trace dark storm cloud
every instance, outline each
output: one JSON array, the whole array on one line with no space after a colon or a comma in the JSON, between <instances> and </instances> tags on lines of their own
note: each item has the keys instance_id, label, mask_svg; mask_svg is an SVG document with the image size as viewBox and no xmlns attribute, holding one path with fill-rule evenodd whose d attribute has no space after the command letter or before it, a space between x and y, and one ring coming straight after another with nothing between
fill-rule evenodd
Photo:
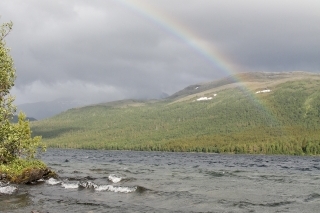
<instances>
[{"instance_id":1,"label":"dark storm cloud","mask_svg":"<svg viewBox=\"0 0 320 213\"><path fill-rule=\"evenodd\" d=\"M187 39L200 39L213 46L216 53L223 53L227 59L245 70L290 71L294 70L319 71L320 45L319 39L320 31L320 3L315 0L301 1L297 0L289 1L262 0L220 1L203 0L197 1L186 0L136 1L98 0L94 1L76 0L64 1L42 0L2 0L0 6L1 22L12 20L15 27L6 40L14 58L18 76L14 90L18 103L54 99L62 97L72 97L90 102L98 102L126 98L148 98L157 97L163 92L172 93L190 84L212 80L229 74L201 56L200 50L187 44ZM181 26L194 35L182 34L176 26Z\"/></svg>"}]
</instances>

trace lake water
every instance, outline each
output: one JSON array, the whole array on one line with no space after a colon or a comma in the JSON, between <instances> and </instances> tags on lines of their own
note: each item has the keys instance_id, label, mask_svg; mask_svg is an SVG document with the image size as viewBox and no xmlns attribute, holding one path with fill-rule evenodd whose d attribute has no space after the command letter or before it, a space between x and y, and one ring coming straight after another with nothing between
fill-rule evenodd
<instances>
[{"instance_id":1,"label":"lake water","mask_svg":"<svg viewBox=\"0 0 320 213\"><path fill-rule=\"evenodd\" d=\"M72 150L50 149L41 157L46 163L57 172L60 178L41 181L32 185L25 185L19 186L1 184L0 189L0 212L30 212L34 210L41 212L85 212L89 213L104 212L243 212L320 212L320 157L275 156L253 155L228 155L197 153L173 153L151 152L114 151Z\"/></svg>"}]
</instances>

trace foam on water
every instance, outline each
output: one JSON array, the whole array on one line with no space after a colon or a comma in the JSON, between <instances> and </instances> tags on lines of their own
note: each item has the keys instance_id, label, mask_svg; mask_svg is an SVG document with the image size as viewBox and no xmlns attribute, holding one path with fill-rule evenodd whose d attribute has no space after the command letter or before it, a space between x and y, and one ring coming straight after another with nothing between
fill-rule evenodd
<instances>
[{"instance_id":1,"label":"foam on water","mask_svg":"<svg viewBox=\"0 0 320 213\"><path fill-rule=\"evenodd\" d=\"M121 181L122 179L122 177L119 177L114 174L110 174L112 175L109 175L108 179L114 183L117 183Z\"/></svg>"},{"instance_id":2,"label":"foam on water","mask_svg":"<svg viewBox=\"0 0 320 213\"><path fill-rule=\"evenodd\" d=\"M115 192L126 193L130 193L136 191L137 187L123 187L119 186L105 185L101 185L94 189L97 191L108 191Z\"/></svg>"},{"instance_id":3,"label":"foam on water","mask_svg":"<svg viewBox=\"0 0 320 213\"><path fill-rule=\"evenodd\" d=\"M0 194L12 194L18 190L18 188L13 186L7 185L9 186L6 186L0 187Z\"/></svg>"},{"instance_id":4,"label":"foam on water","mask_svg":"<svg viewBox=\"0 0 320 213\"><path fill-rule=\"evenodd\" d=\"M75 183L62 183L61 186L66 189L75 189L79 188L79 182Z\"/></svg>"},{"instance_id":5,"label":"foam on water","mask_svg":"<svg viewBox=\"0 0 320 213\"><path fill-rule=\"evenodd\" d=\"M61 183L62 182L58 180L53 178L51 178L47 180L46 183L50 185L56 185Z\"/></svg>"},{"instance_id":6,"label":"foam on water","mask_svg":"<svg viewBox=\"0 0 320 213\"><path fill-rule=\"evenodd\" d=\"M137 190L137 187L125 187L121 186L103 185L98 185L90 181L83 182L69 183L59 182L58 180L52 179L50 182L54 185L61 183L61 186L66 189L76 189L80 188L93 189L96 191L107 191L119 193L129 193L133 192ZM55 184L52 183L57 183Z\"/></svg>"},{"instance_id":7,"label":"foam on water","mask_svg":"<svg viewBox=\"0 0 320 213\"><path fill-rule=\"evenodd\" d=\"M80 182L79 185L80 186L84 188L90 188L88 189L92 188L96 188L99 186L94 183L90 181L86 181L88 182Z\"/></svg>"}]
</instances>

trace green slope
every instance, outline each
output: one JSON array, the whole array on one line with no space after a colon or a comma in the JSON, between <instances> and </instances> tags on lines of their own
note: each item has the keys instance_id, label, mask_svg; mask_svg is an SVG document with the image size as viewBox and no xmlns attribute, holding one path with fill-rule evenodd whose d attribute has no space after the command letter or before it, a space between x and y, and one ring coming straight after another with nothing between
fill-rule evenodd
<instances>
[{"instance_id":1,"label":"green slope","mask_svg":"<svg viewBox=\"0 0 320 213\"><path fill-rule=\"evenodd\" d=\"M259 73L249 79L244 85L224 79L225 83L209 83L197 85L197 91L190 92L190 87L185 89L163 101L151 101L147 102L130 100L114 102L75 109L71 109L52 118L40 121L32 122L32 128L35 135L41 135L49 147L103 149L157 150L162 151L189 151L282 154L320 154L320 76L304 73L290 73L273 75L269 73ZM211 101L195 101L201 96L213 97ZM256 94L255 91L261 90L268 87L272 92ZM218 94L214 98L213 94Z\"/></svg>"}]
</instances>

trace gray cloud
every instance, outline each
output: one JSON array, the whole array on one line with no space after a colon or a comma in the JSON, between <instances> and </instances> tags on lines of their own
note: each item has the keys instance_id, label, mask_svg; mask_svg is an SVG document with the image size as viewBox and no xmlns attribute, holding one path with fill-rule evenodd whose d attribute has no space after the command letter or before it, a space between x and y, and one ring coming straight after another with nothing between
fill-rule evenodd
<instances>
[{"instance_id":1,"label":"gray cloud","mask_svg":"<svg viewBox=\"0 0 320 213\"><path fill-rule=\"evenodd\" d=\"M320 66L320 44L319 40L320 30L319 1L315 0L285 0L281 1L269 0L220 1L202 0L198 1L184 0L138 1L96 0L92 1L78 0L63 1L43 0L2 0L0 4L1 23L12 20L15 27L6 40L16 64L18 78L13 92L17 98L17 103L51 100L62 97L71 97L84 100L89 103L128 98L156 98L163 92L172 93L190 84L217 79L230 73L222 69L214 62L226 58L223 63L231 62L240 70L258 71L262 70L273 71L286 71L301 70L319 72ZM213 52L213 62L207 59L199 40ZM189 42L194 42L192 47Z\"/></svg>"}]
</instances>

